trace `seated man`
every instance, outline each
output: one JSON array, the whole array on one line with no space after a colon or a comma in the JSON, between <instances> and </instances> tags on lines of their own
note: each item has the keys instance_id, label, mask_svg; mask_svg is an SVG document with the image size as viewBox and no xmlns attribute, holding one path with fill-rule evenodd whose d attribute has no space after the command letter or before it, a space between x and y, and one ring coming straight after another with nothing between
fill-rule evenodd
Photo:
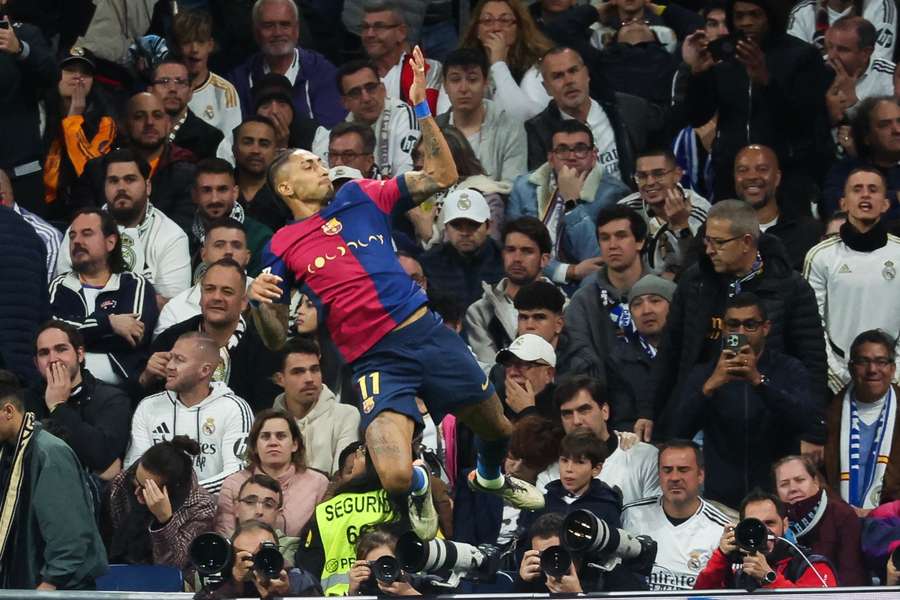
<instances>
[{"instance_id":1,"label":"seated man","mask_svg":"<svg viewBox=\"0 0 900 600\"><path fill-rule=\"evenodd\" d=\"M230 218L242 223L246 237L246 248L250 255L250 261L247 266L248 273L255 276L260 271L259 258L262 249L271 237L274 231L247 214L237 200L239 189L235 183L234 170L228 162L219 158L210 158L198 162L192 193L193 200L196 206L196 211L190 237L191 256L196 256L204 242L209 226L218 219Z\"/></svg>"},{"instance_id":2,"label":"seated man","mask_svg":"<svg viewBox=\"0 0 900 600\"><path fill-rule=\"evenodd\" d=\"M788 521L785 505L773 494L755 490L746 496L741 503L739 514L740 519L753 518L760 520L768 529L771 535L764 552L748 551L739 547L735 538L735 526L725 526L719 545L696 580L694 590L721 589L773 590L789 588L812 588L837 587L838 581L826 558L806 553L813 566L808 566L805 560L780 539L788 532ZM735 570L735 561L740 566Z\"/></svg>"},{"instance_id":3,"label":"seated man","mask_svg":"<svg viewBox=\"0 0 900 600\"><path fill-rule=\"evenodd\" d=\"M518 176L526 172L526 138L524 126L507 112L485 97L488 84L488 63L483 51L468 48L461 48L450 53L444 61L444 86L451 104L450 110L435 118L439 126L453 125L461 131L469 141L486 174L495 180L512 182Z\"/></svg>"},{"instance_id":4,"label":"seated man","mask_svg":"<svg viewBox=\"0 0 900 600\"><path fill-rule=\"evenodd\" d=\"M252 324L244 320L242 313L247 307L246 289L246 275L242 266L233 259L225 257L209 266L201 281L200 314L172 326L155 339L151 347L152 354L140 378L141 385L148 390L157 389L168 376L168 366L177 339L186 332L202 332L215 340L219 356L211 375L212 381L225 383L256 410L269 408L277 389L270 378L276 368L274 354L266 348Z\"/></svg>"},{"instance_id":5,"label":"seated man","mask_svg":"<svg viewBox=\"0 0 900 600\"><path fill-rule=\"evenodd\" d=\"M896 470L900 462L900 420L888 415L895 412L900 390L892 381L896 375L896 351L893 337L880 330L869 330L861 333L855 338L850 348L848 360L851 382L836 395L827 408L826 417L828 435L825 447L825 473L828 482L844 501L854 507L860 516L865 516L873 509L883 504L900 499L900 473ZM852 439L857 439L858 452L851 452Z\"/></svg>"},{"instance_id":6,"label":"seated man","mask_svg":"<svg viewBox=\"0 0 900 600\"><path fill-rule=\"evenodd\" d=\"M95 579L107 571L106 551L96 525L95 510L84 468L71 448L35 422L34 414L25 411L24 395L13 373L0 370L0 443L4 456L16 457L14 461L4 461L0 489L0 495L4 500L4 512L8 520L5 528L5 551L0 559L0 588L45 591L96 588Z\"/></svg>"},{"instance_id":7,"label":"seated man","mask_svg":"<svg viewBox=\"0 0 900 600\"><path fill-rule=\"evenodd\" d=\"M616 202L629 193L625 185L607 173L599 160L593 132L585 125L573 120L566 120L553 127L550 138L551 145L545 156L546 162L530 173L521 175L515 180L506 213L507 221L526 215L537 217L547 225L553 245L550 263L544 274L558 284L579 283L603 264L596 236L596 216L601 209Z\"/></svg>"},{"instance_id":8,"label":"seated man","mask_svg":"<svg viewBox=\"0 0 900 600\"><path fill-rule=\"evenodd\" d=\"M67 442L86 469L108 480L118 473L128 442L128 432L131 416L131 400L122 390L97 379L85 365L85 345L81 333L71 324L60 321L49 321L39 329L35 342L35 360L41 379L29 388L26 397L26 409L42 422L42 426Z\"/></svg>"},{"instance_id":9,"label":"seated man","mask_svg":"<svg viewBox=\"0 0 900 600\"><path fill-rule=\"evenodd\" d=\"M230 217L224 217L213 221L208 225L199 256L201 263L197 269L201 275L197 278L202 280L202 275L210 266L223 258L234 259L245 271L251 257L247 245L247 236L244 224ZM154 339L167 329L181 322L201 314L200 302L202 285L199 281L191 287L183 291L167 302L160 312L153 334ZM247 276L247 287L251 285L253 278Z\"/></svg>"},{"instance_id":10,"label":"seated man","mask_svg":"<svg viewBox=\"0 0 900 600\"><path fill-rule=\"evenodd\" d=\"M242 459L253 418L252 409L224 383L212 381L219 362L219 352L217 342L203 332L189 331L180 335L172 348L165 366L166 376L165 391L144 398L136 408L131 425L131 442L123 465L126 469L142 457L145 451L158 442L171 440L175 435L185 435L198 442L203 451L194 458L194 469L200 485L213 494L218 493L224 479L242 468Z\"/></svg>"},{"instance_id":11,"label":"seated man","mask_svg":"<svg viewBox=\"0 0 900 600\"><path fill-rule=\"evenodd\" d=\"M694 367L689 375L678 410L673 416L674 436L690 439L700 430L705 431L703 448L708 478L705 488L705 496L734 508L753 487L770 485L771 479L770 465L777 459L800 451L800 438L821 421L821 408L811 398L808 372L799 360L767 346L766 339L772 327L761 298L750 292L743 292L728 300L724 316L723 349L711 361Z\"/></svg>"},{"instance_id":12,"label":"seated man","mask_svg":"<svg viewBox=\"0 0 900 600\"><path fill-rule=\"evenodd\" d=\"M702 451L693 441L673 440L663 445L658 455L659 473L662 496L644 499L625 506L622 517L623 527L634 535L649 535L658 543L658 551L649 582L652 591L669 591L693 589L697 576L718 546L724 527L729 524L728 518L700 495L705 476Z\"/></svg>"},{"instance_id":13,"label":"seated man","mask_svg":"<svg viewBox=\"0 0 900 600\"><path fill-rule=\"evenodd\" d=\"M215 157L220 144L224 138L223 133L194 114L188 106L193 94L190 75L186 64L176 59L165 59L156 65L153 70L150 90L162 103L171 123L170 141L180 147L190 151L199 159Z\"/></svg>"},{"instance_id":14,"label":"seated man","mask_svg":"<svg viewBox=\"0 0 900 600\"><path fill-rule=\"evenodd\" d=\"M475 302L483 292L483 284L495 285L503 276L501 252L497 244L489 235L490 209L483 195L475 189L465 189L452 192L446 196L441 215L445 230L445 241L424 253L419 259L431 287L442 290L455 292L466 308Z\"/></svg>"},{"instance_id":15,"label":"seated man","mask_svg":"<svg viewBox=\"0 0 900 600\"><path fill-rule=\"evenodd\" d=\"M346 63L339 68L336 76L343 106L349 111L346 121L358 123L372 127L377 142L374 159L379 173L385 179L397 176L413 169L412 152L421 135L418 123L409 104L398 98L387 95L384 83L379 80L376 66L368 61L358 60ZM319 127L311 149L315 153L325 160L329 141L329 131L324 127Z\"/></svg>"},{"instance_id":16,"label":"seated man","mask_svg":"<svg viewBox=\"0 0 900 600\"><path fill-rule=\"evenodd\" d=\"M280 369L275 374L275 383L285 391L275 397L273 408L286 411L294 417L303 439L306 465L329 475L338 471L340 455L343 449L359 439L360 412L354 406L339 403L333 392L323 384L320 351L315 342L305 338L297 338L288 342L280 352Z\"/></svg>"},{"instance_id":17,"label":"seated man","mask_svg":"<svg viewBox=\"0 0 900 600\"><path fill-rule=\"evenodd\" d=\"M514 421L527 415L536 413L554 422L559 422L559 413L554 403L556 355L552 345L541 337L532 333L526 333L517 337L511 344L496 355L496 365L491 373L491 377L502 400L507 413Z\"/></svg>"},{"instance_id":18,"label":"seated man","mask_svg":"<svg viewBox=\"0 0 900 600\"><path fill-rule=\"evenodd\" d=\"M190 286L190 259L187 234L178 225L150 202L149 197L156 176L151 176L151 165L138 153L130 150L118 150L96 160L102 161L103 192L108 212L114 219L121 239L122 257L124 261L123 271L129 271L143 276L154 287L157 304L160 308L165 302ZM68 246L63 246L60 252L56 272L63 275L73 269L73 265ZM66 233L66 238L72 238L71 226Z\"/></svg>"},{"instance_id":19,"label":"seated man","mask_svg":"<svg viewBox=\"0 0 900 600\"><path fill-rule=\"evenodd\" d=\"M547 513L538 518L531 526L527 533L529 548L525 553L519 568L515 591L519 593L541 593L580 594L584 592L646 590L646 585L639 576L631 572L622 564L609 571L601 569L589 561L577 556L573 561L568 574L557 578L544 573L541 566L540 554L550 548L560 546L560 532L565 517L558 513Z\"/></svg>"},{"instance_id":20,"label":"seated man","mask_svg":"<svg viewBox=\"0 0 900 600\"><path fill-rule=\"evenodd\" d=\"M612 487L616 487L621 491L624 503L630 503L644 498L659 495L660 490L657 460L658 452L654 446L641 442L631 444L616 431L610 431L608 424L610 417L610 406L606 398L606 393L596 380L585 376L574 376L559 382L555 395L564 430L567 434L579 428L586 428L609 447L609 455L598 478ZM555 465L538 477L538 488L559 477L559 466Z\"/></svg>"},{"instance_id":21,"label":"seated man","mask_svg":"<svg viewBox=\"0 0 900 600\"><path fill-rule=\"evenodd\" d=\"M76 213L68 232L68 253L72 258L72 270L57 277L49 284L51 312L54 318L76 325L85 341L85 364L94 376L109 384L123 386L136 385L142 364L147 359L152 330L159 315L153 286L141 275L127 271L123 255L123 243L112 213L95 208L84 208Z\"/></svg>"},{"instance_id":22,"label":"seated man","mask_svg":"<svg viewBox=\"0 0 900 600\"><path fill-rule=\"evenodd\" d=\"M468 307L464 324L470 347L482 363L491 363L498 350L510 344L517 332L518 320L514 304L516 296L521 287L528 285L540 278L543 269L549 261L551 246L549 234L541 221L534 217L524 216L504 223L502 255L505 277L493 286L483 284L484 292L481 298Z\"/></svg>"},{"instance_id":23,"label":"seated man","mask_svg":"<svg viewBox=\"0 0 900 600\"><path fill-rule=\"evenodd\" d=\"M325 158L331 169L341 166L357 169L364 178L377 178L379 174L375 159L376 137L371 127L354 121L345 121L332 128L328 137L328 149Z\"/></svg>"},{"instance_id":24,"label":"seated man","mask_svg":"<svg viewBox=\"0 0 900 600\"><path fill-rule=\"evenodd\" d=\"M655 274L675 278L687 265L688 257L693 240L704 223L710 205L708 201L695 192L683 188L680 183L683 173L670 149L645 150L637 156L634 179L639 191L619 201L640 214L647 224L648 232L646 255L650 270Z\"/></svg>"}]
</instances>

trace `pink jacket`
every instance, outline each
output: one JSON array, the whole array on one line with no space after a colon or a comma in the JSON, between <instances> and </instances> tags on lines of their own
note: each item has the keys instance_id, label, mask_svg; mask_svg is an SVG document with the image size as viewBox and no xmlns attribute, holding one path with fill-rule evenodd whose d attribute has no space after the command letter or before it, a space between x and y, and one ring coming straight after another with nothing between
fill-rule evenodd
<instances>
[{"instance_id":1,"label":"pink jacket","mask_svg":"<svg viewBox=\"0 0 900 600\"><path fill-rule=\"evenodd\" d=\"M328 483L328 479L320 473L308 468L299 474L292 468L278 479L283 493L283 505L281 514L274 526L288 536L297 537L313 514L316 505L323 500ZM253 475L262 472L258 467L242 469L225 479L218 497L218 508L216 516L216 530L226 536L231 536L237 525L237 511L238 493L241 485Z\"/></svg>"}]
</instances>

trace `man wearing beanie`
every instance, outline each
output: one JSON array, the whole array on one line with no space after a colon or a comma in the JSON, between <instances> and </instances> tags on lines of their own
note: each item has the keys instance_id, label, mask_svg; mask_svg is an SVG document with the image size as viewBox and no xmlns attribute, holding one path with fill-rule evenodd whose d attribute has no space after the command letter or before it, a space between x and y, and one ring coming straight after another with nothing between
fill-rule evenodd
<instances>
[{"instance_id":1,"label":"man wearing beanie","mask_svg":"<svg viewBox=\"0 0 900 600\"><path fill-rule=\"evenodd\" d=\"M800 451L800 437L806 434L820 417L821 410L810 394L808 371L798 359L765 346L772 326L762 300L754 293L744 291L728 299L723 321L722 350L708 362L694 366L682 390L677 412L673 410L670 432L676 438L691 439L699 431L704 431L703 451L706 465L705 497L735 508L754 487L768 488L771 483L770 465L778 459Z\"/></svg>"},{"instance_id":2,"label":"man wearing beanie","mask_svg":"<svg viewBox=\"0 0 900 600\"><path fill-rule=\"evenodd\" d=\"M827 111L824 98L831 80L819 53L814 46L786 34L775 0L729 0L726 13L729 31L744 38L737 42L733 55L714 56L704 32L699 31L687 37L683 46L683 59L691 69L684 106L691 126L700 127L718 112L718 132L712 150L716 200L734 197L733 166L738 149L748 144L764 144L774 149L782 167L782 192L786 201L785 211L797 214L808 214L816 189L826 174L834 154Z\"/></svg>"}]
</instances>

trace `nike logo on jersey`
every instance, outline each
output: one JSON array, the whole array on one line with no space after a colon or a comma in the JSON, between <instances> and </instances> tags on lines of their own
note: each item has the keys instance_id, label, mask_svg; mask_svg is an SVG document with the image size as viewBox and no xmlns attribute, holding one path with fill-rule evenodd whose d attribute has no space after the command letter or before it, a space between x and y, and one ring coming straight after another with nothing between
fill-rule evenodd
<instances>
[{"instance_id":1,"label":"nike logo on jersey","mask_svg":"<svg viewBox=\"0 0 900 600\"><path fill-rule=\"evenodd\" d=\"M482 391L486 391L488 388L490 384L490 381L488 377L486 377L486 379L482 385L481 386Z\"/></svg>"}]
</instances>

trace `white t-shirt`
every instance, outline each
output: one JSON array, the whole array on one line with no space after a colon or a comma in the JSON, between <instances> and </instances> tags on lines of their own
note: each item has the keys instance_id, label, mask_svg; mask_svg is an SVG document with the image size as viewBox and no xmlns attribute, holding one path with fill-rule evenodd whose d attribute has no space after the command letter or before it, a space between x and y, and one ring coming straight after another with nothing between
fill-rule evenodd
<instances>
[{"instance_id":1,"label":"white t-shirt","mask_svg":"<svg viewBox=\"0 0 900 600\"><path fill-rule=\"evenodd\" d=\"M618 151L613 128L609 119L602 107L595 100L591 99L591 104L586 123L593 133L594 142L599 154L599 162L609 174L617 179L621 179ZM574 119L574 117L561 110L559 110L563 119Z\"/></svg>"},{"instance_id":2,"label":"white t-shirt","mask_svg":"<svg viewBox=\"0 0 900 600\"><path fill-rule=\"evenodd\" d=\"M775 226L778 222L778 217L777 215L774 219L768 222L759 224L760 229L762 232L766 232L769 228Z\"/></svg>"},{"instance_id":3,"label":"white t-shirt","mask_svg":"<svg viewBox=\"0 0 900 600\"><path fill-rule=\"evenodd\" d=\"M876 32L876 42L873 57L892 60L897 31L897 7L894 0L864 0L862 14L864 18L874 25ZM809 43L813 42L816 25L817 0L801 0L791 11L787 29L788 33ZM840 13L827 7L829 26L840 18L849 15L853 9L852 5Z\"/></svg>"},{"instance_id":4,"label":"white t-shirt","mask_svg":"<svg viewBox=\"0 0 900 600\"><path fill-rule=\"evenodd\" d=\"M699 508L695 514L677 526L672 523L664 513L661 497L650 498L625 506L622 515L624 529L633 535L649 535L658 543L658 550L649 581L650 591L692 590L696 579L719 544L724 528L730 521L724 514L701 498Z\"/></svg>"},{"instance_id":5,"label":"white t-shirt","mask_svg":"<svg viewBox=\"0 0 900 600\"><path fill-rule=\"evenodd\" d=\"M107 353L89 352L85 352L85 366L96 378L110 384L117 385L122 383L121 379L116 373L113 368ZM82 285L81 292L87 306L87 314L91 314L95 312L96 308L96 300L102 288L92 286Z\"/></svg>"}]
</instances>

